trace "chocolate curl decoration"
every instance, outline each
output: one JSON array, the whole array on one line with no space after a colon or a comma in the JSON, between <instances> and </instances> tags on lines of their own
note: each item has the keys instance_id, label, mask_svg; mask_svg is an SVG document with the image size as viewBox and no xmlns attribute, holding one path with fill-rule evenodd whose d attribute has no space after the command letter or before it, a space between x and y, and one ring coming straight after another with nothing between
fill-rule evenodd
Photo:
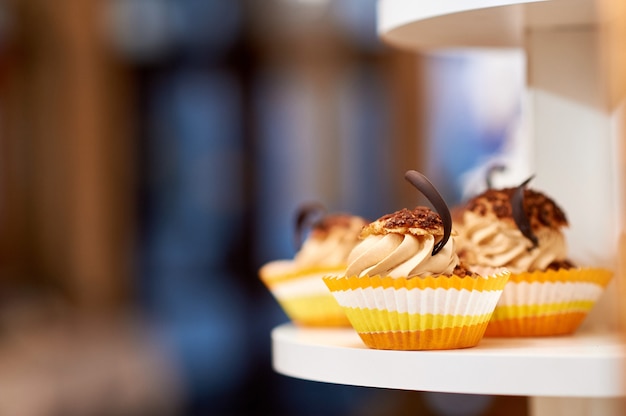
<instances>
[{"instance_id":1,"label":"chocolate curl decoration","mask_svg":"<svg viewBox=\"0 0 626 416\"><path fill-rule=\"evenodd\" d=\"M320 203L308 203L300 206L297 213L295 223L294 245L297 252L300 249L303 243L305 230L307 228L313 227L317 221L318 221L323 217L326 212L326 208Z\"/></svg>"},{"instance_id":2,"label":"chocolate curl decoration","mask_svg":"<svg viewBox=\"0 0 626 416\"><path fill-rule=\"evenodd\" d=\"M410 170L405 173L405 178L428 199L442 219L444 230L443 238L434 246L432 254L434 256L445 246L450 236L452 228L452 221L450 211L447 205L442 197L431 182L421 173L413 170Z\"/></svg>"},{"instance_id":3,"label":"chocolate curl decoration","mask_svg":"<svg viewBox=\"0 0 626 416\"><path fill-rule=\"evenodd\" d=\"M486 176L486 183L487 189L492 189L493 187L493 183L492 179L495 172L503 172L507 169L504 165L496 164L490 167L487 171Z\"/></svg>"},{"instance_id":4,"label":"chocolate curl decoration","mask_svg":"<svg viewBox=\"0 0 626 416\"><path fill-rule=\"evenodd\" d=\"M531 241L533 245L531 249L538 247L538 240L536 236L532 231L531 225L529 219L524 210L524 198L525 186L534 178L534 174L515 189L511 197L512 215L516 225L523 235L525 237Z\"/></svg>"}]
</instances>

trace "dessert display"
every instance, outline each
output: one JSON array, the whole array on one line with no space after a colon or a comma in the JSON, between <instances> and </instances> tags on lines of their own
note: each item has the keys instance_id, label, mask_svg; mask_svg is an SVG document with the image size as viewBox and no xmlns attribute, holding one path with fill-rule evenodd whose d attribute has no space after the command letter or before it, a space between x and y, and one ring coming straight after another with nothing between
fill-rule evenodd
<instances>
[{"instance_id":1,"label":"dessert display","mask_svg":"<svg viewBox=\"0 0 626 416\"><path fill-rule=\"evenodd\" d=\"M350 326L345 313L330 293L322 280L322 276L345 274L348 256L352 249L358 242L358 236L363 226L367 224L366 220L358 216L343 213L329 214L319 205L304 205L299 209L296 219L295 235L297 252L293 259L271 261L259 269L259 276L293 323L302 326ZM304 236L307 226L311 226L308 235Z\"/></svg>"},{"instance_id":2,"label":"dessert display","mask_svg":"<svg viewBox=\"0 0 626 416\"><path fill-rule=\"evenodd\" d=\"M563 230L569 224L563 211L550 197L526 187L531 178L515 188L489 189L466 202L462 217L455 225L459 254L462 260L473 270L500 268L509 269L511 275L486 331L485 336L545 336L571 334L577 329L602 293L612 276L612 271L596 268L576 267L568 257L567 243Z\"/></svg>"},{"instance_id":3,"label":"dessert display","mask_svg":"<svg viewBox=\"0 0 626 416\"><path fill-rule=\"evenodd\" d=\"M429 199L437 212L421 205L411 210L405 209L383 216L364 227L360 235L361 241L350 253L347 270L343 276L325 276L323 280L344 310L351 324L368 347L377 349L420 350L466 348L477 345L482 338L488 322L510 274L505 270L495 270L486 275L472 272L461 263L455 249L455 240L450 238L452 231L452 221L448 207L432 184L420 172L408 171L404 177Z\"/></svg>"}]
</instances>

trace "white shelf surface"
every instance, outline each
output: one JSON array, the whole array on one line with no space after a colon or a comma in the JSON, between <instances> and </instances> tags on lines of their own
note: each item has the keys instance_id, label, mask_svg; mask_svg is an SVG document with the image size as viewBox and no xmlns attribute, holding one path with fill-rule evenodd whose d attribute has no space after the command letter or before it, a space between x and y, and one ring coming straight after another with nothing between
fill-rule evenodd
<instances>
[{"instance_id":1,"label":"white shelf surface","mask_svg":"<svg viewBox=\"0 0 626 416\"><path fill-rule=\"evenodd\" d=\"M395 351L368 349L353 329L318 329L300 328L291 324L284 324L272 329L273 367L279 373L296 378L329 383L383 388L454 393L562 397L612 398L624 396L624 345L619 334L584 332L570 336L537 338L484 338L475 348L434 351Z\"/></svg>"},{"instance_id":2,"label":"white shelf surface","mask_svg":"<svg viewBox=\"0 0 626 416\"><path fill-rule=\"evenodd\" d=\"M378 0L378 34L391 45L405 49L419 50L437 48L498 47L524 47L526 28L554 29L566 26L577 27L595 25L612 17L604 15L596 0L441 0L433 1L411 0Z\"/></svg>"}]
</instances>

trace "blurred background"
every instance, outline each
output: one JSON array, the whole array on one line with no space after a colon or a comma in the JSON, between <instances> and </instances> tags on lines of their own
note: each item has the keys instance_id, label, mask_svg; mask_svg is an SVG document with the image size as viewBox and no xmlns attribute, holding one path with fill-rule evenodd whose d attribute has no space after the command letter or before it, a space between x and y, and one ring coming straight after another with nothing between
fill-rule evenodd
<instances>
[{"instance_id":1,"label":"blurred background","mask_svg":"<svg viewBox=\"0 0 626 416\"><path fill-rule=\"evenodd\" d=\"M526 415L525 398L431 394L323 384L284 377L271 370L270 330L288 320L256 274L265 261L293 257L293 213L302 202L316 200L332 211L348 211L370 219L421 202L418 195L402 178L407 168L426 171L451 206L484 186L484 168L492 161L503 161L523 178L526 170L519 118L524 62L519 51L415 55L387 48L376 36L376 2L371 0L5 0L0 3L0 415L486 415Z\"/></svg>"}]
</instances>

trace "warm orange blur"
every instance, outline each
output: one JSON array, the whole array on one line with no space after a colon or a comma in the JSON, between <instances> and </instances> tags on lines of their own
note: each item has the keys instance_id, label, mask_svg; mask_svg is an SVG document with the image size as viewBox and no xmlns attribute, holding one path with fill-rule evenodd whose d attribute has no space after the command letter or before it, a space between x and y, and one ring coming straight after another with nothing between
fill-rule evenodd
<instances>
[{"instance_id":1,"label":"warm orange blur","mask_svg":"<svg viewBox=\"0 0 626 416\"><path fill-rule=\"evenodd\" d=\"M375 75L375 81L391 89L380 106L392 120L381 125L381 143L394 151L399 169L414 168L418 157L417 58L377 46L363 51L330 20L330 4L292 5L268 2L262 7L247 1L170 2L159 0L72 0L56 2L45 0L10 0L0 4L0 386L0 414L43 415L170 415L197 412L244 414L250 409L275 413L282 404L276 392L285 381L272 373L267 341L271 327L284 318L255 275L260 260L252 253L257 243L251 233L254 212L254 151L261 148L255 107L257 75L272 71L295 75L318 92L312 108L321 115L316 135L330 146L342 132L333 112L318 111L335 100L340 78L366 64ZM154 183L173 166L150 158L161 150L157 135L174 133L168 144L177 156L176 142L197 146L213 145L220 152L206 158L243 160L243 180L228 182L235 172L219 172L230 193L206 205L207 193L199 206L189 205L195 196L191 190L183 200L174 200L190 182L209 184L205 166L190 177L176 176L176 185ZM199 210L199 221L207 221L222 209L220 199L237 201L235 217L214 218L214 222L235 221L242 226L224 252L238 251L237 260L207 257L221 249L187 235L183 226L170 234L190 214L168 211L160 218L153 212L176 205ZM242 136L212 137L201 131L185 138L177 123L190 122L182 112L174 121L164 120L189 98L191 107L208 105L190 125L212 117L211 110L234 93L241 93L241 103L218 113L236 120L233 126L218 118L215 133L241 131ZM326 163L318 169L327 195L339 195L333 184L340 167ZM181 240L184 253L197 249L199 261L178 260ZM208 97L176 87L186 82L205 88ZM368 37L375 40L372 2L368 2ZM233 80L235 88L214 100L224 80ZM210 281L228 275L228 289ZM407 199L401 187L390 194L399 200ZM264 393L250 394L250 385L263 385ZM186 175L184 164L192 161L173 168L175 175ZM193 14L209 19L205 27ZM337 149L328 150L323 159L337 154ZM233 143L236 153L221 150ZM171 247L159 252L162 240ZM289 27L284 32L273 19Z\"/></svg>"},{"instance_id":2,"label":"warm orange blur","mask_svg":"<svg viewBox=\"0 0 626 416\"><path fill-rule=\"evenodd\" d=\"M435 117L443 125L455 124L427 99L438 96L434 86L448 86L448 99L464 111L467 103L484 102L479 91L454 89L464 86L458 74L474 62L443 56L433 66L429 56L393 50L375 40L375 0L291 1L287 0L8 0L0 3L0 415L246 415L251 414L353 416L436 414L431 403L449 403L448 396L330 385L287 378L272 372L269 334L274 325L285 322L285 316L258 279L257 270L264 261L291 254L291 217L295 204L306 197L318 198L333 209L349 209L368 217L416 204L417 195L401 180L404 170L424 167ZM608 13L622 18L607 31L612 108L621 102L626 88L626 17L623 0L600 0ZM460 114L456 137L473 137L470 145L449 152L451 163L482 157L508 138L499 136L481 140L476 121ZM524 416L528 411L525 397L469 397L482 416ZM503 117L495 134L507 134L514 113ZM623 236L621 278L626 279L626 242ZM468 91L478 95L474 100L455 99Z\"/></svg>"}]
</instances>

